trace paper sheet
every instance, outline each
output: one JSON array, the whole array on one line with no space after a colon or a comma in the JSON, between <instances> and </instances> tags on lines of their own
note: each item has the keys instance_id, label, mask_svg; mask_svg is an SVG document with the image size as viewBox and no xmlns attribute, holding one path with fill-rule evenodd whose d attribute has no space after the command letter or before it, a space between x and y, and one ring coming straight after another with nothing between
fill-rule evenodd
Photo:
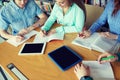
<instances>
[{"instance_id":1,"label":"paper sheet","mask_svg":"<svg viewBox=\"0 0 120 80\"><path fill-rule=\"evenodd\" d=\"M27 40L34 35L38 33L39 32L34 30L30 32L24 36L26 38L20 42L16 42L15 40L11 39L7 40L7 42L15 46L16 47L23 43Z\"/></svg>"},{"instance_id":2,"label":"paper sheet","mask_svg":"<svg viewBox=\"0 0 120 80\"><path fill-rule=\"evenodd\" d=\"M93 80L114 80L114 76L112 68L110 63L107 63L101 64L97 61L83 61L82 63L90 67L90 73L91 71L90 75L95 79Z\"/></svg>"}]
</instances>

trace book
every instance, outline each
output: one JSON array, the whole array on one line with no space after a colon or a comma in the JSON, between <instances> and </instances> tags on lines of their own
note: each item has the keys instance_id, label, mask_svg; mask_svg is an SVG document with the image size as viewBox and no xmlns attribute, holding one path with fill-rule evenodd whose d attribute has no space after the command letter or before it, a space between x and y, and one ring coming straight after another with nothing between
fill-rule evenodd
<instances>
[{"instance_id":1,"label":"book","mask_svg":"<svg viewBox=\"0 0 120 80\"><path fill-rule=\"evenodd\" d=\"M29 33L24 35L25 39L20 42L16 42L13 38L7 40L7 42L11 44L16 47L28 40L29 38L38 33L39 32L34 30L30 32Z\"/></svg>"},{"instance_id":2,"label":"book","mask_svg":"<svg viewBox=\"0 0 120 80\"><path fill-rule=\"evenodd\" d=\"M14 80L6 70L0 65L0 80Z\"/></svg>"},{"instance_id":3,"label":"book","mask_svg":"<svg viewBox=\"0 0 120 80\"><path fill-rule=\"evenodd\" d=\"M46 46L46 43L24 43L24 44L19 52L18 56L19 55L36 55L43 54Z\"/></svg>"},{"instance_id":4,"label":"book","mask_svg":"<svg viewBox=\"0 0 120 80\"><path fill-rule=\"evenodd\" d=\"M96 32L97 33L93 33L90 37L83 39L78 36L72 41L72 45L73 44L86 48L87 48L91 50L96 50L96 51L104 53L105 52L109 52L114 53L118 52L119 42L115 40L109 39L102 36L98 33Z\"/></svg>"},{"instance_id":5,"label":"book","mask_svg":"<svg viewBox=\"0 0 120 80\"><path fill-rule=\"evenodd\" d=\"M57 32L49 36L42 36L42 32L38 33L35 37L34 41L32 42L37 43L41 43L48 42L54 40L63 40L64 38L64 32L62 31L58 32Z\"/></svg>"},{"instance_id":6,"label":"book","mask_svg":"<svg viewBox=\"0 0 120 80\"><path fill-rule=\"evenodd\" d=\"M48 53L49 58L63 71L64 71L70 68L76 64L82 61L82 57L75 52L73 50L66 46L62 46L58 48L57 49L52 51L53 52Z\"/></svg>"},{"instance_id":7,"label":"book","mask_svg":"<svg viewBox=\"0 0 120 80\"><path fill-rule=\"evenodd\" d=\"M115 80L113 71L110 63L109 62L102 64L101 64L97 61L82 61L82 63L88 66L89 66L90 70L90 76L95 80Z\"/></svg>"}]
</instances>

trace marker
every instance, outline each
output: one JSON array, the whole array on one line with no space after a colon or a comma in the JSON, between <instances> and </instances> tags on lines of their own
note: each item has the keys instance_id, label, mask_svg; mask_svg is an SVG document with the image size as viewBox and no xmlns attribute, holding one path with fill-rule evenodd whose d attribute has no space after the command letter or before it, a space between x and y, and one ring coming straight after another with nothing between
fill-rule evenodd
<instances>
[{"instance_id":1,"label":"marker","mask_svg":"<svg viewBox=\"0 0 120 80\"><path fill-rule=\"evenodd\" d=\"M105 60L114 59L116 57L114 56L109 56L107 57L101 58L101 60Z\"/></svg>"}]
</instances>

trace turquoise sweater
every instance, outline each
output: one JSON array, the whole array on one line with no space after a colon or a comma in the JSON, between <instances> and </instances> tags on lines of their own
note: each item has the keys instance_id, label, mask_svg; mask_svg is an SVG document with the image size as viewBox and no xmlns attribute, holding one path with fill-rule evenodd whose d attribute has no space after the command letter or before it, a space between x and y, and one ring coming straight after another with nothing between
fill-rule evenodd
<instances>
[{"instance_id":1,"label":"turquoise sweater","mask_svg":"<svg viewBox=\"0 0 120 80\"><path fill-rule=\"evenodd\" d=\"M58 24L60 24L64 25L57 28L56 27L56 31L61 31L61 30L65 32L65 33L80 32L81 32L82 29L84 25L85 16L83 11L77 4L73 3L68 10L65 15L63 15L63 11L61 7L56 4L54 6L50 16L47 20L43 27L40 29L47 31L49 31L51 27L54 23L56 20Z\"/></svg>"}]
</instances>

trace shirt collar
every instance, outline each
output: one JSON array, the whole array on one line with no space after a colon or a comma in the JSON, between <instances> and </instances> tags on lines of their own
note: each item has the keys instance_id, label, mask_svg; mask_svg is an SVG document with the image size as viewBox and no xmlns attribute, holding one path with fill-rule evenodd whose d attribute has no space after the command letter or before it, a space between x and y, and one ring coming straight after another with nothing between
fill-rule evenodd
<instances>
[{"instance_id":1,"label":"shirt collar","mask_svg":"<svg viewBox=\"0 0 120 80\"><path fill-rule=\"evenodd\" d=\"M18 10L22 9L18 7L13 0L11 0L11 3L13 7L17 10ZM25 6L23 9L24 11Z\"/></svg>"}]
</instances>

